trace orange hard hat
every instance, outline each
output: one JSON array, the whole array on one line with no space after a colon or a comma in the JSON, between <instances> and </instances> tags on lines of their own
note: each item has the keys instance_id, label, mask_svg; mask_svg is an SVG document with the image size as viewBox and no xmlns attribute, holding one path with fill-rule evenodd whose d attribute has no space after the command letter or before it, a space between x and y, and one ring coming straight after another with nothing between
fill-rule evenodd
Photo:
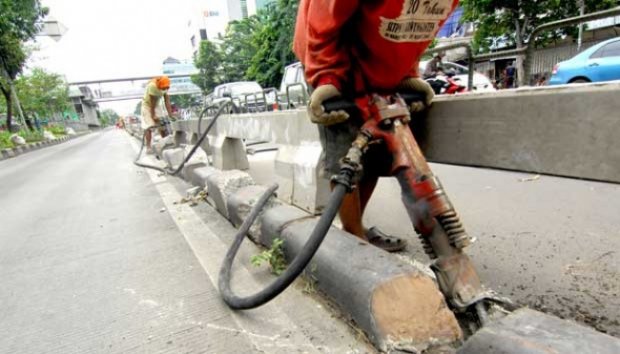
<instances>
[{"instance_id":1,"label":"orange hard hat","mask_svg":"<svg viewBox=\"0 0 620 354\"><path fill-rule=\"evenodd\" d=\"M155 78L155 81L158 89L168 89L170 86L170 80L168 76L162 76Z\"/></svg>"}]
</instances>

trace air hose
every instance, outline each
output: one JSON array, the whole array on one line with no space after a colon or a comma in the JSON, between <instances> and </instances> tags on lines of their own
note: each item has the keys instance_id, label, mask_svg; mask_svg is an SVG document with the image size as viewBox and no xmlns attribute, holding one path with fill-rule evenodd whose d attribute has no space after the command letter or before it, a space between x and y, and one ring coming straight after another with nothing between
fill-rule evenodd
<instances>
[{"instance_id":1,"label":"air hose","mask_svg":"<svg viewBox=\"0 0 620 354\"><path fill-rule=\"evenodd\" d=\"M138 166L151 169L170 175L177 175L184 167L207 137L208 134L216 122L230 102L227 102L221 105L207 128L202 134L197 142L190 151L182 163L174 170L153 165L143 163L139 161L145 146L147 131L159 128L161 126L152 126L146 129L142 138L142 144L138 154L133 163ZM199 116L198 124L199 132L202 120L205 114L210 109L215 107L209 106L204 109Z\"/></svg>"},{"instance_id":2,"label":"air hose","mask_svg":"<svg viewBox=\"0 0 620 354\"><path fill-rule=\"evenodd\" d=\"M331 194L325 209L308 240L300 252L280 276L264 289L250 296L242 297L234 294L231 288L231 268L236 255L248 231L269 199L275 192L278 187L277 184L270 186L253 207L249 215L244 221L235 237L234 241L226 255L220 271L219 280L219 290L223 299L231 309L250 309L258 307L270 301L282 292L301 274L316 252L324 239L341 205L343 198L350 188L353 175L350 170L343 168L340 173L339 177L334 179L336 185Z\"/></svg>"}]
</instances>

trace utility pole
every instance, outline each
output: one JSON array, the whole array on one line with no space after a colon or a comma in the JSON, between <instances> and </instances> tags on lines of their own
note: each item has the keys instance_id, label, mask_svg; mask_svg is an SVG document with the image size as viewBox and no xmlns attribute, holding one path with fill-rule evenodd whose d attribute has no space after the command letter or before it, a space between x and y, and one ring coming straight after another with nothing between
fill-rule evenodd
<instances>
[{"instance_id":1,"label":"utility pole","mask_svg":"<svg viewBox=\"0 0 620 354\"><path fill-rule=\"evenodd\" d=\"M578 52L580 52L582 47L583 35L583 22L579 24L578 44ZM585 13L585 0L577 0L577 3L580 8L580 16L583 16Z\"/></svg>"}]
</instances>

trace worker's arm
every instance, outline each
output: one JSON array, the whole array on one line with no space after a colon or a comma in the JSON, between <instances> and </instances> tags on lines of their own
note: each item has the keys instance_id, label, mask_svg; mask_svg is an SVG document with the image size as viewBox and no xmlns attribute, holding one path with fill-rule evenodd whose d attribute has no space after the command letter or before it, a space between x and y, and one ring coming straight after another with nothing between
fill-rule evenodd
<instances>
[{"instance_id":1,"label":"worker's arm","mask_svg":"<svg viewBox=\"0 0 620 354\"><path fill-rule=\"evenodd\" d=\"M157 124L160 122L159 117L156 116L156 106L158 99L158 98L152 95L150 95L149 111L154 122Z\"/></svg>"},{"instance_id":2,"label":"worker's arm","mask_svg":"<svg viewBox=\"0 0 620 354\"><path fill-rule=\"evenodd\" d=\"M170 98L168 94L166 92L164 95L164 101L167 112L168 112L168 116L171 117L173 116L172 107L171 108Z\"/></svg>"},{"instance_id":3,"label":"worker's arm","mask_svg":"<svg viewBox=\"0 0 620 354\"><path fill-rule=\"evenodd\" d=\"M296 54L304 56L299 58L304 65L308 82L315 88L322 85L330 84L341 90L351 66L349 55L350 49L342 42L342 28L359 8L359 0L303 0L299 11L305 11L306 26L300 25L297 30L296 37L304 37L295 39Z\"/></svg>"}]
</instances>

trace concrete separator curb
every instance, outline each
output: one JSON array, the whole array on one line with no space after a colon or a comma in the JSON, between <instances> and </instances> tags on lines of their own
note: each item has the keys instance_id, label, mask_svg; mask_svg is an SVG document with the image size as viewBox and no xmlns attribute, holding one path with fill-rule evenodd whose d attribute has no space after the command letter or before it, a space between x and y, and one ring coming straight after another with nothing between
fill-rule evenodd
<instances>
[{"instance_id":1,"label":"concrete separator curb","mask_svg":"<svg viewBox=\"0 0 620 354\"><path fill-rule=\"evenodd\" d=\"M435 282L421 265L409 264L338 229L332 228L322 246L306 271L317 287L322 291L352 318L380 350L388 351L396 348L420 351L433 347L454 346L462 340L463 334L454 315L449 309ZM251 238L269 248L274 238L280 238L285 241L284 251L288 261L292 260L303 247L318 219L298 208L286 205L274 198L268 204L259 220L250 231ZM207 178L208 195L217 210L238 227L267 187L256 185L248 174L241 171L231 170L212 173Z\"/></svg>"}]
</instances>

